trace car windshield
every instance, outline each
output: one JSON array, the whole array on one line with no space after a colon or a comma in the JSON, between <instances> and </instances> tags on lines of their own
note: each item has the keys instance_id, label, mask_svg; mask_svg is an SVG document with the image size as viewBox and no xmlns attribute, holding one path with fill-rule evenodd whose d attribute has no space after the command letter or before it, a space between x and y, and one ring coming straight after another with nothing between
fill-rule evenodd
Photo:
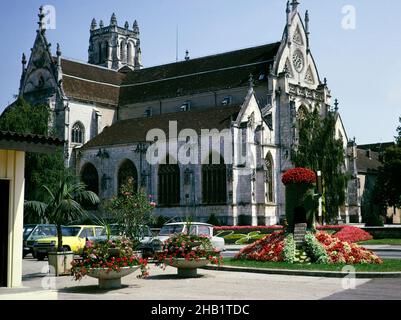
<instances>
[{"instance_id":1,"label":"car windshield","mask_svg":"<svg viewBox=\"0 0 401 320\"><path fill-rule=\"evenodd\" d=\"M23 238L26 239L27 239L30 234L34 228L34 226L26 226L25 228L24 226L23 234Z\"/></svg>"},{"instance_id":2,"label":"car windshield","mask_svg":"<svg viewBox=\"0 0 401 320\"><path fill-rule=\"evenodd\" d=\"M37 226L33 232L32 233L32 238L47 237L52 236L56 236L57 232L56 227L54 226Z\"/></svg>"},{"instance_id":3,"label":"car windshield","mask_svg":"<svg viewBox=\"0 0 401 320\"><path fill-rule=\"evenodd\" d=\"M183 225L166 225L162 227L159 233L160 236L169 236L173 234L180 233L183 231Z\"/></svg>"},{"instance_id":4,"label":"car windshield","mask_svg":"<svg viewBox=\"0 0 401 320\"><path fill-rule=\"evenodd\" d=\"M77 236L78 234L81 229L80 227L62 227L62 235L65 236Z\"/></svg>"}]
</instances>

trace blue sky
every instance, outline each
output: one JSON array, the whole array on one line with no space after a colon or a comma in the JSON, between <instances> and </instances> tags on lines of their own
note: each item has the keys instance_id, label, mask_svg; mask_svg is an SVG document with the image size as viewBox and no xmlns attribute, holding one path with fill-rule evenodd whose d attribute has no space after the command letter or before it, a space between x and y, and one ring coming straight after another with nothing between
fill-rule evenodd
<instances>
[{"instance_id":1,"label":"blue sky","mask_svg":"<svg viewBox=\"0 0 401 320\"><path fill-rule=\"evenodd\" d=\"M13 101L13 94L17 94L21 70L21 55L24 51L28 56L35 37L38 8L41 4L54 6L56 10L56 29L46 31L54 52L57 41L61 44L62 52L65 57L86 61L89 35L89 28L92 18L101 19L108 25L112 12L116 13L119 26L123 25L127 19L132 27L133 20L138 19L141 35L142 61L145 67L175 61L176 53L176 29L179 28L179 58L183 59L188 48L191 58L258 45L280 40L285 23L285 0L99 0L95 1L59 0L14 0L2 3L2 15L0 22L2 33L2 49L0 53L0 113L8 103ZM334 0L330 1L312 0L300 0L299 11L303 14L309 8L311 20L311 49L317 64L321 77L327 77L333 96L339 99L341 113L349 138L356 137L359 144L392 141L395 134L401 112L401 22L401 2L397 0L376 1L372 0ZM342 29L343 14L342 10L345 5L352 5L356 10L356 28L352 30Z\"/></svg>"}]
</instances>

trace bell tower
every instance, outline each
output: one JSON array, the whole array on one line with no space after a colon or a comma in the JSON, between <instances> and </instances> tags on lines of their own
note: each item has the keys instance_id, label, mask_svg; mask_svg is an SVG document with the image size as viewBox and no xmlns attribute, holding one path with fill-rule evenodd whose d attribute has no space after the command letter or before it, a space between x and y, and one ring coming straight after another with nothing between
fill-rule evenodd
<instances>
[{"instance_id":1,"label":"bell tower","mask_svg":"<svg viewBox=\"0 0 401 320\"><path fill-rule=\"evenodd\" d=\"M111 69L118 70L124 67L127 67L133 70L137 70L141 68L141 54L139 34L139 29L137 21L134 22L131 29L128 22L125 22L124 27L119 27L117 21L116 15L113 13L111 17L109 26L105 27L103 22L101 19L98 26L96 19L93 19L91 23L88 56L88 63L105 67Z\"/></svg>"}]
</instances>

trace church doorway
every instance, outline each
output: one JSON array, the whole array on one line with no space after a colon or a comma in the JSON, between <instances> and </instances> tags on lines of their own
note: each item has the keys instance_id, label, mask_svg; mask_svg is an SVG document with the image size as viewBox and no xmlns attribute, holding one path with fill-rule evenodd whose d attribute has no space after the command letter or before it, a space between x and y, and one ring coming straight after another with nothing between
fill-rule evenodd
<instances>
[{"instance_id":1,"label":"church doorway","mask_svg":"<svg viewBox=\"0 0 401 320\"><path fill-rule=\"evenodd\" d=\"M8 238L9 234L8 230L9 218L9 207L10 185L10 181L6 180L0 180L0 287L7 287L7 279L8 267L7 269L8 261Z\"/></svg>"},{"instance_id":2,"label":"church doorway","mask_svg":"<svg viewBox=\"0 0 401 320\"><path fill-rule=\"evenodd\" d=\"M294 220L295 224L300 224L305 223L307 222L306 215L306 211L304 207L300 206L299 206L294 209Z\"/></svg>"}]
</instances>

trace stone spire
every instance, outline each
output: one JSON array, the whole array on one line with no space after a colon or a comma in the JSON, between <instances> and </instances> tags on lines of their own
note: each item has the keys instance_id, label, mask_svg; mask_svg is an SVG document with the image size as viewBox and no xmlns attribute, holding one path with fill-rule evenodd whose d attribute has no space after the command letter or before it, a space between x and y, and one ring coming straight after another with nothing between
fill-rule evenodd
<instances>
[{"instance_id":1,"label":"stone spire","mask_svg":"<svg viewBox=\"0 0 401 320\"><path fill-rule=\"evenodd\" d=\"M104 27L104 23L103 20L100 20L99 23L99 27L102 28Z\"/></svg>"},{"instance_id":2,"label":"stone spire","mask_svg":"<svg viewBox=\"0 0 401 320\"><path fill-rule=\"evenodd\" d=\"M334 111L337 113L339 109L339 103L338 99L335 99L334 106Z\"/></svg>"},{"instance_id":3,"label":"stone spire","mask_svg":"<svg viewBox=\"0 0 401 320\"><path fill-rule=\"evenodd\" d=\"M254 80L252 72L249 76L249 81L248 79L249 83L249 89L253 89L254 85Z\"/></svg>"},{"instance_id":4,"label":"stone spire","mask_svg":"<svg viewBox=\"0 0 401 320\"><path fill-rule=\"evenodd\" d=\"M62 79L61 59L62 52L61 51L60 45L61 44L57 43L56 56L57 54L57 79L59 83Z\"/></svg>"},{"instance_id":5,"label":"stone spire","mask_svg":"<svg viewBox=\"0 0 401 320\"><path fill-rule=\"evenodd\" d=\"M292 0L291 7L292 5L292 10L293 12L297 12L297 10L299 3L297 0Z\"/></svg>"},{"instance_id":6,"label":"stone spire","mask_svg":"<svg viewBox=\"0 0 401 320\"><path fill-rule=\"evenodd\" d=\"M95 18L93 18L91 24L91 29L92 31L96 29L97 27L97 23Z\"/></svg>"},{"instance_id":7,"label":"stone spire","mask_svg":"<svg viewBox=\"0 0 401 320\"><path fill-rule=\"evenodd\" d=\"M24 74L26 70L26 66L27 62L26 57L24 52L22 55L21 65L22 63L22 74Z\"/></svg>"},{"instance_id":8,"label":"stone spire","mask_svg":"<svg viewBox=\"0 0 401 320\"><path fill-rule=\"evenodd\" d=\"M290 16L291 12L290 7L290 3L291 2L287 1L286 12L287 26L290 26L291 22Z\"/></svg>"},{"instance_id":9,"label":"stone spire","mask_svg":"<svg viewBox=\"0 0 401 320\"><path fill-rule=\"evenodd\" d=\"M124 27L124 28L128 30L129 29L129 25L128 21L126 21Z\"/></svg>"},{"instance_id":10,"label":"stone spire","mask_svg":"<svg viewBox=\"0 0 401 320\"><path fill-rule=\"evenodd\" d=\"M309 23L310 21L308 9L305 14L305 25L306 33L307 47L308 52L309 50L309 35L310 37Z\"/></svg>"},{"instance_id":11,"label":"stone spire","mask_svg":"<svg viewBox=\"0 0 401 320\"><path fill-rule=\"evenodd\" d=\"M115 13L113 13L110 20L110 26L117 26L117 19Z\"/></svg>"},{"instance_id":12,"label":"stone spire","mask_svg":"<svg viewBox=\"0 0 401 320\"><path fill-rule=\"evenodd\" d=\"M45 14L43 12L43 6L40 6L39 11L38 18L39 16L38 27L39 25L38 31L44 32L46 30L45 27L44 22Z\"/></svg>"},{"instance_id":13,"label":"stone spire","mask_svg":"<svg viewBox=\"0 0 401 320\"><path fill-rule=\"evenodd\" d=\"M133 24L133 32L137 35L139 35L139 28L137 20L135 20Z\"/></svg>"}]
</instances>

